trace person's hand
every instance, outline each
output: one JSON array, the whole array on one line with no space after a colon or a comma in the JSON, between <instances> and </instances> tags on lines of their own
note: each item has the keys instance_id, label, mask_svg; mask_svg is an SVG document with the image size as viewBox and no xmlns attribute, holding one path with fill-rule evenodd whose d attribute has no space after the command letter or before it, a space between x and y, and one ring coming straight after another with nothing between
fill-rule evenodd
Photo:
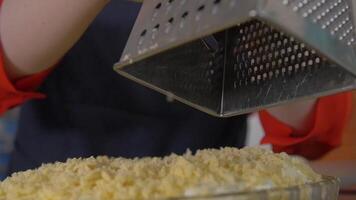
<instances>
[{"instance_id":1,"label":"person's hand","mask_svg":"<svg viewBox=\"0 0 356 200\"><path fill-rule=\"evenodd\" d=\"M315 99L311 100L308 100L300 101L283 105L267 109L268 113L275 117L280 121L287 124L295 129L296 134L301 134L305 133L309 130L310 130L312 124L311 121L313 117L313 114L315 110L315 107L317 100Z\"/></svg>"}]
</instances>

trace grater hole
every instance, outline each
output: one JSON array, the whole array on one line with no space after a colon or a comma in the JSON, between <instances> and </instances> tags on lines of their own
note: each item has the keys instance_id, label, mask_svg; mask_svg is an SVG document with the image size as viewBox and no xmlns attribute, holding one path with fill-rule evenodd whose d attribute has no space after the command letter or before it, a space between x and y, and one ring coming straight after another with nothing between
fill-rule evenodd
<instances>
[{"instance_id":1,"label":"grater hole","mask_svg":"<svg viewBox=\"0 0 356 200\"><path fill-rule=\"evenodd\" d=\"M173 3L175 1L173 0L168 0L168 3Z\"/></svg>"},{"instance_id":2,"label":"grater hole","mask_svg":"<svg viewBox=\"0 0 356 200\"><path fill-rule=\"evenodd\" d=\"M199 12L204 10L205 9L205 5L202 5L198 7L197 11L199 11Z\"/></svg>"},{"instance_id":3,"label":"grater hole","mask_svg":"<svg viewBox=\"0 0 356 200\"><path fill-rule=\"evenodd\" d=\"M167 21L171 24L174 22L174 18L172 17Z\"/></svg>"},{"instance_id":4,"label":"grater hole","mask_svg":"<svg viewBox=\"0 0 356 200\"><path fill-rule=\"evenodd\" d=\"M145 28L141 33L140 36L143 37L146 35L147 31Z\"/></svg>"},{"instance_id":5,"label":"grater hole","mask_svg":"<svg viewBox=\"0 0 356 200\"><path fill-rule=\"evenodd\" d=\"M186 11L182 14L182 18L186 18L189 14L189 13L190 12Z\"/></svg>"},{"instance_id":6,"label":"grater hole","mask_svg":"<svg viewBox=\"0 0 356 200\"><path fill-rule=\"evenodd\" d=\"M162 3L160 1L155 7L156 9L160 9L162 7Z\"/></svg>"},{"instance_id":7,"label":"grater hole","mask_svg":"<svg viewBox=\"0 0 356 200\"><path fill-rule=\"evenodd\" d=\"M157 31L160 27L160 24L156 24L153 29L153 31Z\"/></svg>"},{"instance_id":8,"label":"grater hole","mask_svg":"<svg viewBox=\"0 0 356 200\"><path fill-rule=\"evenodd\" d=\"M220 0L214 0L213 4L214 2L214 4L218 4L222 1Z\"/></svg>"},{"instance_id":9,"label":"grater hole","mask_svg":"<svg viewBox=\"0 0 356 200\"><path fill-rule=\"evenodd\" d=\"M320 59L321 58L315 58L315 63L318 64L321 62Z\"/></svg>"}]
</instances>

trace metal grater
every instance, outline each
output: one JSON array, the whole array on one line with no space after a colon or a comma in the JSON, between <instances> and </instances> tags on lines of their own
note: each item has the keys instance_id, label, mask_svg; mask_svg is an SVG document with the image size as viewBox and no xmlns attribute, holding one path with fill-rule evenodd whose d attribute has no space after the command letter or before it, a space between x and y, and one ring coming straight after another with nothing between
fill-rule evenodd
<instances>
[{"instance_id":1,"label":"metal grater","mask_svg":"<svg viewBox=\"0 0 356 200\"><path fill-rule=\"evenodd\" d=\"M115 70L122 75L214 116L225 117L237 115L300 99L313 98L350 90L356 88L356 43L355 20L356 2L352 0L165 0L151 0L144 3L119 63L115 65Z\"/></svg>"}]
</instances>

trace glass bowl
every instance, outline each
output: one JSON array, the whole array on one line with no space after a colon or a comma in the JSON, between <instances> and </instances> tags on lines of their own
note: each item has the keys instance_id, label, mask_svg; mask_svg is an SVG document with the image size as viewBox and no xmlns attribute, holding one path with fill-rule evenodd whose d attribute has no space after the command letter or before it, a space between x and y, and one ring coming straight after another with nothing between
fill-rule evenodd
<instances>
[{"instance_id":1,"label":"glass bowl","mask_svg":"<svg viewBox=\"0 0 356 200\"><path fill-rule=\"evenodd\" d=\"M175 198L168 200L337 200L338 198L340 180L336 178L327 176L323 176L322 181L314 183L308 184L292 187L280 189L262 190L251 192L242 192L230 193L208 196L193 197Z\"/></svg>"}]
</instances>

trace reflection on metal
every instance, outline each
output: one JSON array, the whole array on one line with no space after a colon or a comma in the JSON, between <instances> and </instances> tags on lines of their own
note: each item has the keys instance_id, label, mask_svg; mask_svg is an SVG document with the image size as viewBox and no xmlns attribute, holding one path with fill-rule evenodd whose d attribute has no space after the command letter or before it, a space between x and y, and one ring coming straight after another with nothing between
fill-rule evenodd
<instances>
[{"instance_id":1,"label":"reflection on metal","mask_svg":"<svg viewBox=\"0 0 356 200\"><path fill-rule=\"evenodd\" d=\"M117 72L133 80L210 114L221 117L232 116L299 99L323 96L356 88L356 56L355 47L356 43L355 20L355 3L350 0L206 0L190 1L152 0L144 3L141 11L120 61L114 66Z\"/></svg>"}]
</instances>

